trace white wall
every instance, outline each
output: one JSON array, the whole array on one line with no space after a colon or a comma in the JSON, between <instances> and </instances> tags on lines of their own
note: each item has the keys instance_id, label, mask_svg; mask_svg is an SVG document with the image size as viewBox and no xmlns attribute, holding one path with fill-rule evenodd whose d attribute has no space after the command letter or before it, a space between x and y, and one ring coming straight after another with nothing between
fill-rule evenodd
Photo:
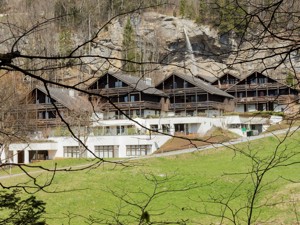
<instances>
[{"instance_id":1,"label":"white wall","mask_svg":"<svg viewBox=\"0 0 300 225\"><path fill-rule=\"evenodd\" d=\"M1 162L4 162L5 161L7 156L6 155L4 146L1 146L0 149L0 158Z\"/></svg>"},{"instance_id":2,"label":"white wall","mask_svg":"<svg viewBox=\"0 0 300 225\"><path fill-rule=\"evenodd\" d=\"M115 157L123 158L128 157L126 154L126 145L152 145L151 154L164 144L171 137L163 135L151 135L151 139L149 135L129 135L125 136L119 135L121 136L93 136L88 138L86 142L87 147L94 153L94 146L101 145L115 145L119 146L119 155ZM71 137L53 137L48 139L53 142L48 142L32 143L28 144L24 143L17 143L9 145L9 150L14 152L23 150L25 154L25 159L25 163L29 163L26 159L28 156L28 150L48 150L49 154L49 159L60 158L64 157L64 146L78 146L78 141ZM88 152L87 157L93 157L93 155ZM17 157L13 160L17 163Z\"/></svg>"},{"instance_id":3,"label":"white wall","mask_svg":"<svg viewBox=\"0 0 300 225\"><path fill-rule=\"evenodd\" d=\"M196 133L203 135L214 126L226 129L228 124L248 124L248 122L243 122L239 116L226 116L222 117L213 118L207 117L172 117L148 119L134 119L148 128L152 125L157 125L159 130L162 131L162 126L165 125L170 128L170 135L174 134L174 128L176 124L186 124L188 128L188 133ZM115 157L126 157L126 145L152 145L152 152L153 152L171 138L170 136L152 134L151 137L148 135L127 135L105 136L91 136L86 140L86 144L91 151L94 152L94 146L100 145L101 146L108 145L119 146L119 155ZM19 143L10 145L9 150L15 152L21 150L25 150L25 154L29 150L48 150L50 159L57 157L64 157L64 146L78 146L78 141L71 137L50 137L49 139L43 142L37 143L23 144ZM124 126L137 124L133 121L125 120L103 120L101 122L102 126L107 126L114 127L118 125L122 125ZM241 129L234 128L229 130L243 136ZM266 123L256 118L257 122L256 124L261 124L265 125ZM92 157L92 154L88 154L88 157ZM17 156L13 159L16 160Z\"/></svg>"}]
</instances>

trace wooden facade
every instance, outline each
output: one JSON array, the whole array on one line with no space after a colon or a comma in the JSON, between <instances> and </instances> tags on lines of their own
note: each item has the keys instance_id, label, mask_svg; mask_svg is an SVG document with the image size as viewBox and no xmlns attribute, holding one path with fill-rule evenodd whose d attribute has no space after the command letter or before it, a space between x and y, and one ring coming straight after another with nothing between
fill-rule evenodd
<instances>
[{"instance_id":1,"label":"wooden facade","mask_svg":"<svg viewBox=\"0 0 300 225\"><path fill-rule=\"evenodd\" d=\"M198 115L198 113L204 113L210 110L224 110L223 104L226 98L228 100L234 98L228 94L197 78L177 73L172 73L166 77L163 81L156 86L156 88L161 90L170 96L170 111L172 111L176 114L191 115Z\"/></svg>"},{"instance_id":2,"label":"wooden facade","mask_svg":"<svg viewBox=\"0 0 300 225\"><path fill-rule=\"evenodd\" d=\"M60 116L62 116L66 122L68 122L70 126L83 122L85 125L87 121L91 114L92 108L89 104L87 100L80 96L76 96L73 90L70 91L65 89L49 87L48 88L50 95L49 95L44 87L36 87L28 93L18 106L12 113L11 120L13 124L18 130L35 131L39 131L60 126L65 126L65 123L61 120Z\"/></svg>"},{"instance_id":3,"label":"wooden facade","mask_svg":"<svg viewBox=\"0 0 300 225\"><path fill-rule=\"evenodd\" d=\"M244 112L253 111L263 111L284 110L277 107L282 105L282 106L298 102L298 91L295 89L277 81L276 80L264 75L261 73L255 72L240 80L230 74L226 74L226 76L222 76L219 80L214 82L213 84L221 89L225 90L226 92L235 97L236 110Z\"/></svg>"},{"instance_id":4,"label":"wooden facade","mask_svg":"<svg viewBox=\"0 0 300 225\"><path fill-rule=\"evenodd\" d=\"M144 117L148 115L160 115L160 112L167 110L165 103L167 98L166 94L145 83L141 78L127 75L119 73L106 73L89 86L88 91L92 93L100 94L103 98L97 97L100 103L101 107L108 116L105 117L116 118L122 118L122 114L120 111L124 112L126 115L131 116Z\"/></svg>"}]
</instances>

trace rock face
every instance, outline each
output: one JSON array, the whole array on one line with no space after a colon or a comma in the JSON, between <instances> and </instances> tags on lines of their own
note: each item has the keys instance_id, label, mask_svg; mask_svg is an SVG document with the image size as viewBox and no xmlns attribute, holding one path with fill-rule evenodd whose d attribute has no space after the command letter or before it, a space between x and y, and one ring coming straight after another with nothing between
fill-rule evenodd
<instances>
[{"instance_id":1,"label":"rock face","mask_svg":"<svg viewBox=\"0 0 300 225\"><path fill-rule=\"evenodd\" d=\"M201 26L190 20L173 17L152 12L148 12L135 17L131 17L131 21L136 35L136 43L138 50L142 56L142 61L149 61L160 62L164 64L176 64L182 67L195 67L197 73L205 73L214 76L214 70L224 69L229 52L236 48L236 44L233 39L227 36L219 37L218 32L214 29L207 26ZM122 48L123 32L125 25L124 19L113 22L109 27L107 32L101 33L98 39L98 43L93 45L92 52L105 57L121 57ZM163 71L169 71L175 68L172 66L163 66L159 69ZM192 52L188 52L187 47L187 37L191 44ZM115 62L116 67L121 66L121 62ZM189 55L193 53L193 61ZM201 67L203 67L203 71L201 72ZM186 36L184 31L186 31Z\"/></svg>"},{"instance_id":2,"label":"rock face","mask_svg":"<svg viewBox=\"0 0 300 225\"><path fill-rule=\"evenodd\" d=\"M147 12L140 15L130 17L136 36L136 44L142 61L147 61L162 62L163 64L174 64L172 66L165 65L159 67L161 72L168 72L174 69L179 69L175 64L181 67L186 67L198 75L207 76L219 76L227 72L242 77L256 71L263 71L267 65L271 67L280 61L282 57L274 57L260 61L252 61L241 63L236 63L245 59L258 58L263 58L271 54L268 50L259 52L252 50L236 53L237 48L248 48L247 43L240 47L232 35L219 35L218 31L208 26L197 24L193 21L176 17L168 16L152 12ZM99 36L99 43L94 47L93 51L106 56L110 56L121 57L123 32L125 25L124 19L113 23L109 27L107 32L103 35ZM269 75L276 76L286 75L287 70L284 66L280 66L278 71L271 71ZM190 58L184 31L185 30L193 51L193 57ZM299 57L293 57L294 65L300 64ZM115 65L121 66L120 61ZM266 47L268 48L269 43L265 43ZM273 43L275 46L281 43Z\"/></svg>"}]
</instances>

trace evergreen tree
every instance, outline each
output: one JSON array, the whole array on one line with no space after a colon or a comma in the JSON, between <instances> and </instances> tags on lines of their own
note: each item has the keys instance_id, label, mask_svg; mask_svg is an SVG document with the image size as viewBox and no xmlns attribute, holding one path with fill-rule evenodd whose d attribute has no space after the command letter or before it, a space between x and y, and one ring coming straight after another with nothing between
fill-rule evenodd
<instances>
[{"instance_id":1,"label":"evergreen tree","mask_svg":"<svg viewBox=\"0 0 300 225\"><path fill-rule=\"evenodd\" d=\"M138 58L137 49L135 38L135 32L130 20L130 18L128 18L127 22L124 29L123 40L122 44L123 48L123 58L125 61L123 65L125 71L132 72L136 72L137 70L137 66L135 62L136 62Z\"/></svg>"},{"instance_id":2,"label":"evergreen tree","mask_svg":"<svg viewBox=\"0 0 300 225\"><path fill-rule=\"evenodd\" d=\"M18 191L16 190L11 193L6 192L2 191L0 193L0 210L1 212L0 225L44 225L47 223L41 219L42 214L45 213L45 204L43 201L37 200L35 196L31 196L28 198L23 200L19 197L17 197Z\"/></svg>"},{"instance_id":3,"label":"evergreen tree","mask_svg":"<svg viewBox=\"0 0 300 225\"><path fill-rule=\"evenodd\" d=\"M182 17L185 17L186 9L186 0L180 0L180 4L179 9L180 12L179 12Z\"/></svg>"}]
</instances>

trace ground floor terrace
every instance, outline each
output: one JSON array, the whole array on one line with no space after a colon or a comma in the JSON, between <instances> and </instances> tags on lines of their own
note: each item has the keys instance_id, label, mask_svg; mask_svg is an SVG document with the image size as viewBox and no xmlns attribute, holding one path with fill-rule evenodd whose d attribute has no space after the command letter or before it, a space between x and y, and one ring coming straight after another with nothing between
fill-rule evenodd
<instances>
[{"instance_id":1,"label":"ground floor terrace","mask_svg":"<svg viewBox=\"0 0 300 225\"><path fill-rule=\"evenodd\" d=\"M134 157L152 154L155 151L171 137L163 135L157 135L150 137L147 135L136 135L126 136L93 136L89 137L85 140L81 140L86 144L86 148L77 140L72 137L53 137L45 140L41 140L37 143L33 142L29 143L15 143L9 145L9 153L11 156L11 161L15 163L30 163L36 161L60 158L93 158L97 157L104 158L123 158Z\"/></svg>"},{"instance_id":2,"label":"ground floor terrace","mask_svg":"<svg viewBox=\"0 0 300 225\"><path fill-rule=\"evenodd\" d=\"M29 163L38 160L43 160L59 158L91 158L95 157L106 158L122 158L135 157L152 154L157 150L174 135L182 135L195 134L201 136L205 135L208 131L214 127L218 127L235 133L241 136L249 136L256 135L266 130L270 124L280 122L281 117L266 118L257 116L249 117L243 117L236 115L231 116L225 116L212 118L208 117L178 117L160 118L144 119L138 118L131 120L126 119L118 120L102 120L94 123L85 136L81 136L80 140L87 146L88 150L85 149L79 141L69 135L65 136L42 138L37 138L29 143L13 143L8 146L8 153L13 163Z\"/></svg>"}]
</instances>

